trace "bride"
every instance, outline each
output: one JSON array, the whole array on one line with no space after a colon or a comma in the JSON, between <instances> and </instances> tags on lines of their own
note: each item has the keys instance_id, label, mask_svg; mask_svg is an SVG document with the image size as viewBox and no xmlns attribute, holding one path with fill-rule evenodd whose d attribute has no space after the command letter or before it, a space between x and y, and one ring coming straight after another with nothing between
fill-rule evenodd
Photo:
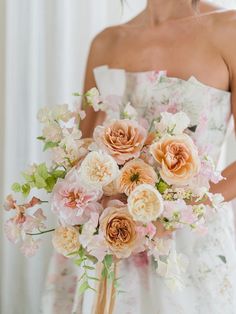
<instances>
[{"instance_id":1,"label":"bride","mask_svg":"<svg viewBox=\"0 0 236 314\"><path fill-rule=\"evenodd\" d=\"M84 90L97 86L103 95L118 94L123 97L124 103L131 102L141 116L149 117L154 112L183 110L190 116L192 125L196 126L194 138L200 148L209 150L216 162L218 161L231 115L236 119L236 40L236 12L221 9L208 3L189 0L148 0L147 8L128 23L108 28L96 36L92 43L89 55ZM183 230L173 233L178 251L188 256L190 263L187 271L181 279L184 285L182 291L173 291L168 288L163 280L157 276L150 260L141 255L137 258L131 258L121 262L118 268L118 277L122 276L121 285L126 292L117 296L112 314L198 314L236 314L236 253L234 239L234 219L230 202L223 212L219 212L209 222L209 233L204 237ZM65 314L74 313L79 314L100 313L98 308L92 308L95 295L89 292L83 297L78 296L76 287L77 283L76 269L69 260L55 254L53 261L46 294L44 298L43 314ZM213 193L222 193L226 201L230 201L236 197L236 162L223 170L223 175L226 179L211 187ZM97 114L90 109L82 126L85 138L91 136L95 126L106 118L102 113ZM160 236L166 237L167 232L163 229Z\"/></svg>"}]
</instances>

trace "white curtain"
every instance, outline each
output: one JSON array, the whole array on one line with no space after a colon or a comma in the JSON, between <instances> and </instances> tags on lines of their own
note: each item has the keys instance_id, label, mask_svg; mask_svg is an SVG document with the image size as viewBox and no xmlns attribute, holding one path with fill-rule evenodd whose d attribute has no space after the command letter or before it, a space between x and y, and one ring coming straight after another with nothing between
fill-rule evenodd
<instances>
[{"instance_id":1,"label":"white curtain","mask_svg":"<svg viewBox=\"0 0 236 314\"><path fill-rule=\"evenodd\" d=\"M108 25L118 23L130 18L143 8L146 0L128 0L122 16L119 0L0 0L0 145L0 199L3 200L3 196L10 192L10 186L12 182L20 180L20 171L24 169L31 163L43 160L40 144L34 139L41 133L36 118L36 114L39 107L48 104L62 103L71 101L70 95L75 91L81 91L83 80L86 58L90 41L95 34ZM15 247L9 243L3 235L2 228L4 217L3 211L0 211L0 227L1 231L0 250L0 289L1 293L0 314L39 314L39 306L45 278L52 248L49 235L41 250L34 258L28 259L24 258ZM234 0L222 1L222 5L236 6Z\"/></svg>"}]
</instances>

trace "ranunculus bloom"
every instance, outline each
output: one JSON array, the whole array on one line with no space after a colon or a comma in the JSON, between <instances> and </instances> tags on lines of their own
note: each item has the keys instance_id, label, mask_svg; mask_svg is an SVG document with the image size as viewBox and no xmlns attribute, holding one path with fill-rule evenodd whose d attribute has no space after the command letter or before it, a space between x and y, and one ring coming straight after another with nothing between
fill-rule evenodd
<instances>
[{"instance_id":1,"label":"ranunculus bloom","mask_svg":"<svg viewBox=\"0 0 236 314\"><path fill-rule=\"evenodd\" d=\"M107 244L109 248L114 255L119 258L126 258L130 256L137 246L137 240L138 240L136 228L136 224L127 209L124 205L123 207L109 207L105 209L100 218L100 230L103 234L105 238Z\"/></svg>"},{"instance_id":2,"label":"ranunculus bloom","mask_svg":"<svg viewBox=\"0 0 236 314\"><path fill-rule=\"evenodd\" d=\"M136 186L146 183L147 184L154 185L157 181L157 175L153 168L142 160L143 159L136 159L130 161L125 164L121 171L121 173L118 180L118 184L120 192L125 194L128 195L134 190Z\"/></svg>"},{"instance_id":3,"label":"ranunculus bloom","mask_svg":"<svg viewBox=\"0 0 236 314\"><path fill-rule=\"evenodd\" d=\"M96 127L95 131L93 136L98 145L112 156L116 160L118 164L123 164L129 159L138 157L146 139L147 131L135 121L127 120L115 120L111 122L105 126L100 126Z\"/></svg>"},{"instance_id":4,"label":"ranunculus bloom","mask_svg":"<svg viewBox=\"0 0 236 314\"><path fill-rule=\"evenodd\" d=\"M57 252L63 255L68 257L68 254L72 253L80 249L80 244L78 240L79 233L76 227L65 227L61 226L57 228L53 234L52 241L53 245Z\"/></svg>"},{"instance_id":5,"label":"ranunculus bloom","mask_svg":"<svg viewBox=\"0 0 236 314\"><path fill-rule=\"evenodd\" d=\"M88 154L85 158L81 164L79 172L83 181L86 186L93 188L98 187L96 188L101 188L105 186L114 180L118 175L119 170L117 165L115 161L111 156L104 152L99 152L93 151Z\"/></svg>"},{"instance_id":6,"label":"ranunculus bloom","mask_svg":"<svg viewBox=\"0 0 236 314\"><path fill-rule=\"evenodd\" d=\"M173 136L166 136L156 143L150 146L150 150L152 154L155 159L161 166L160 174L163 180L170 184L183 185L188 184L191 179L199 172L200 166L200 160L198 155L198 151L195 145L192 140L189 136L185 134Z\"/></svg>"},{"instance_id":7,"label":"ranunculus bloom","mask_svg":"<svg viewBox=\"0 0 236 314\"><path fill-rule=\"evenodd\" d=\"M162 214L163 210L163 200L161 194L152 186L148 184L143 184L136 187L131 193L128 198L128 208L134 220L139 221L144 223L148 223L155 220Z\"/></svg>"}]
</instances>

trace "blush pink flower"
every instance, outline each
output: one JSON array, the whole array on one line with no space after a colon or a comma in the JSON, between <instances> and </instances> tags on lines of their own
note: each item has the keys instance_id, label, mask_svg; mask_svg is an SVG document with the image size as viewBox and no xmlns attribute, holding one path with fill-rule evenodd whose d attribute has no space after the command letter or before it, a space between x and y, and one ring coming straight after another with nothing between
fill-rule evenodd
<instances>
[{"instance_id":1,"label":"blush pink flower","mask_svg":"<svg viewBox=\"0 0 236 314\"><path fill-rule=\"evenodd\" d=\"M4 232L9 241L13 243L14 244L18 243L21 239L21 231L22 229L20 224L17 224L13 218L7 220L4 225Z\"/></svg>"},{"instance_id":2,"label":"blush pink flower","mask_svg":"<svg viewBox=\"0 0 236 314\"><path fill-rule=\"evenodd\" d=\"M52 211L58 215L62 223L73 225L82 224L89 220L91 212L98 212L101 210L101 206L98 202L102 195L102 193L99 189L95 190L90 189L89 191L81 184L79 176L77 174L77 170L74 168L64 180L58 180L53 190L52 195Z\"/></svg>"},{"instance_id":3,"label":"blush pink flower","mask_svg":"<svg viewBox=\"0 0 236 314\"><path fill-rule=\"evenodd\" d=\"M21 249L21 251L26 257L30 257L34 256L39 248L40 242L41 244L41 239L36 239L36 240L31 236L26 236L22 245L20 249Z\"/></svg>"},{"instance_id":4,"label":"blush pink flower","mask_svg":"<svg viewBox=\"0 0 236 314\"><path fill-rule=\"evenodd\" d=\"M100 126L96 127L95 131L93 136L98 145L115 159L119 165L124 164L127 160L138 157L147 137L147 131L142 127L135 121L127 120L114 120L105 126Z\"/></svg>"}]
</instances>

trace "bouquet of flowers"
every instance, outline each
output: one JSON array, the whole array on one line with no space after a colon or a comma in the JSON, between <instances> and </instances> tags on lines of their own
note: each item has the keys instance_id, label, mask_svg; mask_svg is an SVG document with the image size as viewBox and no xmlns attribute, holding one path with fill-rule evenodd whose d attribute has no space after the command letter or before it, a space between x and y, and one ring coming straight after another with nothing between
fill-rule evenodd
<instances>
[{"instance_id":1,"label":"bouquet of flowers","mask_svg":"<svg viewBox=\"0 0 236 314\"><path fill-rule=\"evenodd\" d=\"M183 256L174 252L174 235L179 229L186 228L203 234L207 231L206 220L223 201L220 195L214 195L209 192L210 181L216 183L223 178L216 170L210 157L200 153L190 135L194 130L187 115L183 111L173 114L166 112L154 118L150 125L144 118L139 118L135 109L131 104L121 107L119 98L109 97L103 98L94 87L83 95L75 94L82 97L87 106L92 106L95 111L102 110L108 114L105 123L96 127L92 138L81 138L80 121L85 118L85 111L76 108L73 112L66 104L41 109L38 114L38 119L43 125L42 136L37 138L44 143L44 149L51 152L51 163L32 164L23 174L25 181L21 183L13 183L12 191L21 194L30 201L17 202L16 197L10 194L6 199L5 208L12 216L5 222L5 232L10 241L20 244L22 252L27 256L32 256L39 247L41 235L52 231L52 242L55 249L68 258L74 258L76 264L82 268L80 292L93 288L90 282L98 279L90 274L98 263L102 265L101 278L110 280L117 285L114 265L121 260L142 253L152 257L156 264L157 274L169 278L179 276L172 273L173 263L180 264L179 270L187 262ZM51 228L46 227L47 214L42 208L44 203L48 203L58 222L58 226ZM33 194L35 189L45 190L51 199L43 200ZM166 237L161 237L163 229L169 231Z\"/></svg>"}]
</instances>

